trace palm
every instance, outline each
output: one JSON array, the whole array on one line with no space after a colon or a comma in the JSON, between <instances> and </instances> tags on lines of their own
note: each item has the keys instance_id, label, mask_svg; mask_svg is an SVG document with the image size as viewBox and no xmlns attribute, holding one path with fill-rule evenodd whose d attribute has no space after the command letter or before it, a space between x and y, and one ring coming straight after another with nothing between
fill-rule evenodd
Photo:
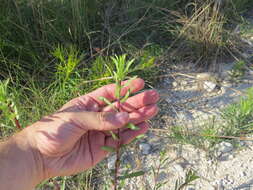
<instances>
[{"instance_id":1,"label":"palm","mask_svg":"<svg viewBox=\"0 0 253 190\"><path fill-rule=\"evenodd\" d=\"M105 141L106 137L102 132L89 131L81 137L74 145L74 146L70 148L69 152L65 153L66 154L61 153L60 154L61 150L56 154L59 155L55 158L52 158L52 157L46 160L47 161L46 165L50 167L52 171L51 172L54 177L57 173L57 175L61 175L61 176L74 174L85 170L93 166L103 159L107 153L100 148L105 145Z\"/></svg>"},{"instance_id":2,"label":"palm","mask_svg":"<svg viewBox=\"0 0 253 190\"><path fill-rule=\"evenodd\" d=\"M115 100L114 93L115 85L108 85L86 95L72 100L66 104L55 114L46 117L34 124L38 126L33 128L35 131L34 141L35 141L38 149L42 155L44 162L44 166L46 169L46 176L49 177L68 175L77 173L94 166L106 156L107 152L101 149L102 146L116 146L117 141L114 141L107 131L112 130L107 126L109 125L115 129L115 124L110 121L103 121L98 123L99 118L91 118L93 112L100 113L97 115L107 115L112 114L112 110L110 107L106 107L102 101L97 98L101 96L105 97L111 101ZM129 116L129 121L139 126L141 130L135 131L128 129L121 129L120 132L121 143L124 144L128 143L137 136L147 131L148 125L145 121L154 116L157 112L157 108L155 104L158 99L158 94L153 91L147 91L129 98L122 106L125 112L128 112ZM136 79L133 85L130 86L133 92L136 92L143 88L144 82L140 79ZM126 93L127 89L123 89L122 93Z\"/></svg>"}]
</instances>

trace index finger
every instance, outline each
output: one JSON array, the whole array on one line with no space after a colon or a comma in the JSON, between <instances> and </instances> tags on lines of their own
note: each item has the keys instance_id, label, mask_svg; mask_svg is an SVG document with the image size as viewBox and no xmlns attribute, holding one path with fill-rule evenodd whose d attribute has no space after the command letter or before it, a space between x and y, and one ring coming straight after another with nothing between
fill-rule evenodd
<instances>
[{"instance_id":1,"label":"index finger","mask_svg":"<svg viewBox=\"0 0 253 190\"><path fill-rule=\"evenodd\" d=\"M109 100L110 101L114 101L117 99L115 95L116 84L109 84L98 89L83 96L87 96L92 98L93 99L101 106L105 105L104 101L100 101L99 97L103 97ZM124 96L130 88L132 94L133 93L137 92L140 90L144 88L144 80L140 78L136 78L138 79L135 79L127 86L121 89L121 96ZM122 84L123 86L126 82L127 84L127 81L123 81Z\"/></svg>"}]
</instances>

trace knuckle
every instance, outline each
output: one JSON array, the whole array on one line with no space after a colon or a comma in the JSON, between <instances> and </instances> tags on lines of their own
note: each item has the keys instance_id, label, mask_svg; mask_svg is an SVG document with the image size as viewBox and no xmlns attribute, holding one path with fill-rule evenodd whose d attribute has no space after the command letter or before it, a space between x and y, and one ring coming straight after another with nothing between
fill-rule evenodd
<instances>
[{"instance_id":1,"label":"knuckle","mask_svg":"<svg viewBox=\"0 0 253 190\"><path fill-rule=\"evenodd\" d=\"M98 128L100 129L104 129L106 126L106 114L107 116L106 112L98 112L98 118L99 124Z\"/></svg>"},{"instance_id":2,"label":"knuckle","mask_svg":"<svg viewBox=\"0 0 253 190\"><path fill-rule=\"evenodd\" d=\"M88 103L88 99L85 97L78 97L76 100L75 104L79 111L80 110L86 110L86 106Z\"/></svg>"}]
</instances>

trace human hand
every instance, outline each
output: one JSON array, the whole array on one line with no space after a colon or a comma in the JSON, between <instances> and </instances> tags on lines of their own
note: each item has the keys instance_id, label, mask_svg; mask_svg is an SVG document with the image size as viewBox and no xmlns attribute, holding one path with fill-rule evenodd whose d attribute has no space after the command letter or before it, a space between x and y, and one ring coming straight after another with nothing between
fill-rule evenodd
<instances>
[{"instance_id":1,"label":"human hand","mask_svg":"<svg viewBox=\"0 0 253 190\"><path fill-rule=\"evenodd\" d=\"M109 146L116 147L117 143L107 131L120 129L121 144L127 144L137 136L146 132L149 126L146 121L153 117L158 111L156 104L159 98L158 92L152 90L148 90L129 98L126 102L121 105L125 112L115 113L111 107L105 105L98 97L104 97L111 101L116 101L114 94L116 85L112 84L100 88L90 93L72 100L67 103L59 110L53 114L44 118L23 130L19 136L30 145L37 164L36 168L39 168L40 181L51 177L69 175L78 173L92 167L105 158L108 153L100 148L103 146ZM134 93L142 89L145 82L141 79L135 79L129 86L122 89L122 95L126 93L129 88ZM129 122L133 123L141 129L135 131L123 127Z\"/></svg>"}]
</instances>

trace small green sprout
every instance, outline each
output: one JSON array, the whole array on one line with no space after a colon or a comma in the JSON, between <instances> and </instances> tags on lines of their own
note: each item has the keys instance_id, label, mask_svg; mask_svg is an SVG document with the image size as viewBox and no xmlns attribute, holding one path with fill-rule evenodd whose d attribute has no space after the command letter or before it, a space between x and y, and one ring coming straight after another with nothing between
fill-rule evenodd
<instances>
[{"instance_id":1,"label":"small green sprout","mask_svg":"<svg viewBox=\"0 0 253 190\"><path fill-rule=\"evenodd\" d=\"M120 110L121 112L120 104L125 102L129 97L131 93L131 90L129 89L124 96L121 96L121 92L122 88L124 88L130 85L133 80L137 78L137 76L135 76L131 78L123 85L122 86L122 81L126 79L128 74L135 70L130 67L134 64L134 59L129 60L131 61L126 61L126 54L124 54L120 56L115 55L115 57L111 57L111 59L115 68L114 72L107 64L106 66L114 80L116 84L115 92L115 96L117 99L117 109L114 104L104 97L99 97L100 100L103 101L115 111L119 112ZM134 130L139 130L139 128L133 124L132 123L128 123L125 127ZM114 132L110 131L110 135L111 134L113 139L115 140L119 140L119 137Z\"/></svg>"},{"instance_id":2,"label":"small green sprout","mask_svg":"<svg viewBox=\"0 0 253 190\"><path fill-rule=\"evenodd\" d=\"M191 169L189 169L186 174L186 175L185 179L182 179L180 178L176 180L175 186L174 190L182 190L187 186L191 185L192 182L200 178L196 173L196 172Z\"/></svg>"},{"instance_id":3,"label":"small green sprout","mask_svg":"<svg viewBox=\"0 0 253 190\"><path fill-rule=\"evenodd\" d=\"M136 76L132 77L133 78L127 78L130 73L136 70L133 66L133 64L135 60L134 59L128 60L126 60L126 54L123 54L125 55L111 57L112 62L114 67L113 69L106 65L107 68L115 83L116 83L115 94L116 100L116 104L114 104L104 97L99 97L99 99L103 101L115 111L118 112L122 111L121 104L127 101L131 93L130 87L128 90L125 95L121 95L121 93L122 89L129 86L133 80L137 78ZM139 176L144 174L144 172L142 171L136 172L122 176L118 177L118 173L120 165L120 148L122 148L122 145L120 143L120 134L118 129L116 135L115 132L111 131L110 132L111 135L114 140L118 142L118 144L116 148L113 147L103 146L102 149L109 152L116 152L116 156L117 156L115 164L115 171L114 186L114 190L117 190L118 182L118 180L122 180L133 177ZM130 129L133 130L139 130L139 127L138 127L131 123L128 123L125 127ZM124 84L122 84L122 80L128 79L128 81Z\"/></svg>"}]
</instances>

